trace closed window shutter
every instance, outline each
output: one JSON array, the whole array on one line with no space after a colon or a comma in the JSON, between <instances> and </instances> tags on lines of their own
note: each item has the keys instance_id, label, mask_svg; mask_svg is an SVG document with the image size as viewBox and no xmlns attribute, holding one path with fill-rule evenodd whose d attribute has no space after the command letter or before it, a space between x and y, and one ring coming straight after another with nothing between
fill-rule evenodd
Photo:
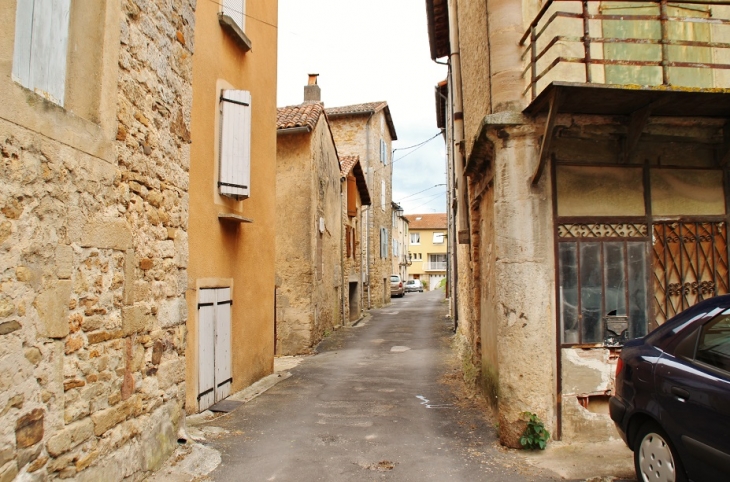
<instances>
[{"instance_id":1,"label":"closed window shutter","mask_svg":"<svg viewBox=\"0 0 730 482\"><path fill-rule=\"evenodd\" d=\"M385 240L384 244L385 248L385 256L387 259L388 255L389 239L388 232L387 228L384 229L385 236Z\"/></svg>"},{"instance_id":2,"label":"closed window shutter","mask_svg":"<svg viewBox=\"0 0 730 482\"><path fill-rule=\"evenodd\" d=\"M239 198L247 198L250 194L251 104L251 97L250 92L241 90L223 90L221 97L220 161L219 191L221 195Z\"/></svg>"},{"instance_id":3,"label":"closed window shutter","mask_svg":"<svg viewBox=\"0 0 730 482\"><path fill-rule=\"evenodd\" d=\"M222 13L232 18L236 24L240 27L242 31L245 31L245 0L223 0Z\"/></svg>"},{"instance_id":4,"label":"closed window shutter","mask_svg":"<svg viewBox=\"0 0 730 482\"><path fill-rule=\"evenodd\" d=\"M12 75L15 80L25 87L35 91L53 102L63 106L65 95L65 81L67 65L67 51L69 31L70 0L19 0L17 3Z\"/></svg>"},{"instance_id":5,"label":"closed window shutter","mask_svg":"<svg viewBox=\"0 0 730 482\"><path fill-rule=\"evenodd\" d=\"M356 195L357 191L356 180L354 176L351 175L347 177L347 212L348 216L352 217L356 216L357 212L356 201Z\"/></svg>"}]
</instances>

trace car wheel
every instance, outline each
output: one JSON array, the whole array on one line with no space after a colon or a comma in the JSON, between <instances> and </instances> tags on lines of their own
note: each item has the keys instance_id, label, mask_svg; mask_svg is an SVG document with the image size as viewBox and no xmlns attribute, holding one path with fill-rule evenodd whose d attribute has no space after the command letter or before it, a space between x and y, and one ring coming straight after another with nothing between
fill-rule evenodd
<instances>
[{"instance_id":1,"label":"car wheel","mask_svg":"<svg viewBox=\"0 0 730 482\"><path fill-rule=\"evenodd\" d=\"M637 435L633 449L636 475L639 482L661 481L672 482L686 482L687 478L680 460L666 433L654 421L649 421L642 426Z\"/></svg>"}]
</instances>

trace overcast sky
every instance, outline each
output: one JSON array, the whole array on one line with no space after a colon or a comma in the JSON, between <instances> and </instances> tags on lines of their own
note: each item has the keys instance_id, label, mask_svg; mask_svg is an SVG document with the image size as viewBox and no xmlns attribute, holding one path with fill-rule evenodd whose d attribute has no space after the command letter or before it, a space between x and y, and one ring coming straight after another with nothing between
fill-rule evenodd
<instances>
[{"instance_id":1,"label":"overcast sky","mask_svg":"<svg viewBox=\"0 0 730 482\"><path fill-rule=\"evenodd\" d=\"M318 73L323 102L330 107L378 101L388 101L398 139L394 144L393 201L401 203L406 213L446 212L446 186L432 187L446 182L446 163L443 136L438 136L417 150L401 149L421 143L437 134L434 89L435 85L446 77L446 67L436 64L430 59L425 4L425 0L371 0L364 2L340 0L279 0L278 106L294 105L303 102L303 89L309 73Z\"/></svg>"}]
</instances>

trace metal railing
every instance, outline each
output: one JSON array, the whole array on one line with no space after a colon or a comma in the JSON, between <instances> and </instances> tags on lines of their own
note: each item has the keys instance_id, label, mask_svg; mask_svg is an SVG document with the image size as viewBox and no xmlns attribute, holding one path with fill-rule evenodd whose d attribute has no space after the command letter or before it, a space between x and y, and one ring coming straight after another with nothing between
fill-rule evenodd
<instances>
[{"instance_id":1,"label":"metal railing","mask_svg":"<svg viewBox=\"0 0 730 482\"><path fill-rule=\"evenodd\" d=\"M428 262L425 268L426 271L445 271L447 268L447 262L443 261L445 262Z\"/></svg>"},{"instance_id":2,"label":"metal railing","mask_svg":"<svg viewBox=\"0 0 730 482\"><path fill-rule=\"evenodd\" d=\"M689 47L709 49L710 58L717 49L730 49L730 43L709 41L714 34L709 32L706 40L673 38L669 27L690 32L695 25L707 25L713 28L730 26L730 19L712 17L713 12L708 7L730 6L728 0L710 1L691 0L671 3L666 0L547 0L520 40L520 46L524 47L522 54L523 61L529 56L529 61L522 74L523 78L529 73L529 82L522 95L530 93L533 100L538 95L538 83L560 63L585 64L585 83L595 83L592 66L661 67L661 85L672 86L670 68L730 69L730 63L697 61L690 59L673 59L669 49L676 47ZM602 58L593 56L591 48L592 44L661 45L659 58L642 60L615 58L607 58L604 50ZM641 22L639 29L650 30L659 23L659 38L643 37L603 37L603 22ZM654 7L658 14L608 14L592 12L589 6L597 4L602 7L608 4L636 7ZM559 19L568 19L582 22L582 35L564 35L560 32L551 38L543 38L548 30ZM549 60L548 54L559 44L582 44L583 56L570 56L558 55L538 73L538 63L544 59ZM685 8L686 6L707 7L708 17L669 15L669 8ZM582 7L580 12L556 10L553 5L574 5L579 2ZM730 31L722 35L730 40ZM580 29L581 25L573 26L572 30ZM599 30L597 37L594 30Z\"/></svg>"}]
</instances>

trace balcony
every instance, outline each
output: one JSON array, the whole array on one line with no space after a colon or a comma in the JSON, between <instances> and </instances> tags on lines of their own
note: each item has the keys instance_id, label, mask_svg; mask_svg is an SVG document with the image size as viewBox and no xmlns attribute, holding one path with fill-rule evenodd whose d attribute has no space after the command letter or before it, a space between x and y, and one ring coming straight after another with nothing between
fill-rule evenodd
<instances>
[{"instance_id":1,"label":"balcony","mask_svg":"<svg viewBox=\"0 0 730 482\"><path fill-rule=\"evenodd\" d=\"M446 261L440 262L441 261L437 262L426 262L424 270L427 271L446 271L447 269L447 263Z\"/></svg>"},{"instance_id":2,"label":"balcony","mask_svg":"<svg viewBox=\"0 0 730 482\"><path fill-rule=\"evenodd\" d=\"M525 84L524 95L530 103L525 112L531 114L547 111L559 104L561 112L593 114L631 114L641 107L650 106L653 115L706 116L726 117L730 109L730 27L730 1L693 1L672 4L667 1L603 0L547 0L521 39Z\"/></svg>"}]
</instances>

